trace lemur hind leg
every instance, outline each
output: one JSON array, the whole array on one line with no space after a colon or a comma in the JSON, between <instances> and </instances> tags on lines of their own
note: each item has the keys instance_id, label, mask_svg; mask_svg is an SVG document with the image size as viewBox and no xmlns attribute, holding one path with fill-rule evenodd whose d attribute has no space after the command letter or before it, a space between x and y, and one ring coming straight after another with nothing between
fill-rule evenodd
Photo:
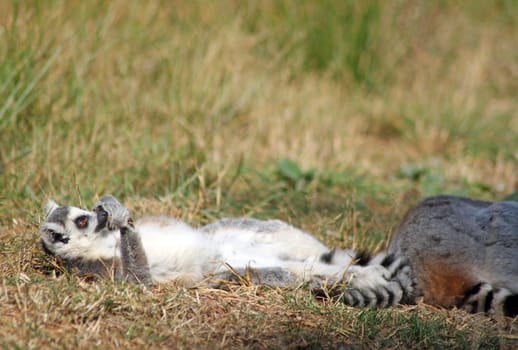
<instances>
[{"instance_id":1,"label":"lemur hind leg","mask_svg":"<svg viewBox=\"0 0 518 350\"><path fill-rule=\"evenodd\" d=\"M291 272L280 267L258 268L254 268L250 267L244 268L241 267L237 268L228 267L227 271L218 272L212 275L206 282L208 286L216 288L221 288L227 285L227 283L246 285L267 285L271 287L286 288L296 286L300 282L300 278Z\"/></svg>"},{"instance_id":2,"label":"lemur hind leg","mask_svg":"<svg viewBox=\"0 0 518 350\"><path fill-rule=\"evenodd\" d=\"M411 304L415 302L415 286L413 272L406 259L402 258L397 258L390 254L385 256L381 262L374 261L372 264L364 266L354 265L349 269L349 277L345 284L338 284L327 289L317 289L312 292L318 297L329 298L340 301L350 306L357 307L363 307L382 308L397 305L401 303L406 304Z\"/></svg>"},{"instance_id":3,"label":"lemur hind leg","mask_svg":"<svg viewBox=\"0 0 518 350\"><path fill-rule=\"evenodd\" d=\"M120 243L122 271L122 279L132 282L142 283L146 285L150 285L152 280L147 257L143 248L140 236L135 227L128 209L123 206L111 195L107 195L102 197L94 206L94 210L100 218L105 218L99 221L106 222L107 226L112 229L119 228L121 236Z\"/></svg>"}]
</instances>

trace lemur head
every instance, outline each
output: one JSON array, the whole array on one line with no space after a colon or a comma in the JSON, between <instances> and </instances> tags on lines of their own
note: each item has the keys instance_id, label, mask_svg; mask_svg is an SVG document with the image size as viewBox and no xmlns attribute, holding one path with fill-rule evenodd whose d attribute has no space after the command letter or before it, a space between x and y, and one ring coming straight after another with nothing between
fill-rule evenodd
<instances>
[{"instance_id":1,"label":"lemur head","mask_svg":"<svg viewBox=\"0 0 518 350\"><path fill-rule=\"evenodd\" d=\"M118 230L111 231L107 226L107 213L103 211L88 211L80 208L68 206L59 206L56 202L49 200L44 208L46 217L39 230L42 249L48 254L67 259L74 259L78 258L87 260L105 258L113 258L116 254L116 248L120 235Z\"/></svg>"}]
</instances>

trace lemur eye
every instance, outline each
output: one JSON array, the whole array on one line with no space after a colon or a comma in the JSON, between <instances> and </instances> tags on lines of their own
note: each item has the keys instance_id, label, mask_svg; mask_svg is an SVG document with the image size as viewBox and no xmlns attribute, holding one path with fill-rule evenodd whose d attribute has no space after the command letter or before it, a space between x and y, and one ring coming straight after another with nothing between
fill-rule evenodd
<instances>
[{"instance_id":1,"label":"lemur eye","mask_svg":"<svg viewBox=\"0 0 518 350\"><path fill-rule=\"evenodd\" d=\"M75 218L75 223L78 228L82 229L87 227L88 223L88 217L86 216L81 216L76 219Z\"/></svg>"}]
</instances>

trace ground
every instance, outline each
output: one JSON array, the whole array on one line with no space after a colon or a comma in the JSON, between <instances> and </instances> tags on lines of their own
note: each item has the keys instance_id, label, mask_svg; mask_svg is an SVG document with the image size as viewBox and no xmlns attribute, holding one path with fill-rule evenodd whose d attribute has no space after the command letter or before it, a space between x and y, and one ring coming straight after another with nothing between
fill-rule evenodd
<instances>
[{"instance_id":1,"label":"ground","mask_svg":"<svg viewBox=\"0 0 518 350\"><path fill-rule=\"evenodd\" d=\"M190 1L109 1L3 1L0 5L0 344L6 348L114 348L118 347L177 348L463 348L510 348L518 346L517 321L436 308L422 304L379 310L359 310L314 298L307 289L282 290L253 286L233 286L223 290L165 285L148 288L102 281L91 283L60 272L60 266L39 251L37 232L47 198L63 203L89 207L102 195L110 192L122 200L137 217L149 214L172 215L198 226L227 215L282 219L315 235L329 246L379 251L386 247L393 229L409 207L426 196L448 193L487 200L518 199L518 101L515 94L518 89L518 7L515 1L427 2L403 1Z\"/></svg>"}]
</instances>

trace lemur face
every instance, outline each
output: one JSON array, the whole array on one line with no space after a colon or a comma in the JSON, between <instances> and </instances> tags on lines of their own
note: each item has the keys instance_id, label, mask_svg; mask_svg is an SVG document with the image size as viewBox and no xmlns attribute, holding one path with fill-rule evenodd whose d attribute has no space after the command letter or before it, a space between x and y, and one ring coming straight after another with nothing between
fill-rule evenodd
<instances>
[{"instance_id":1,"label":"lemur face","mask_svg":"<svg viewBox=\"0 0 518 350\"><path fill-rule=\"evenodd\" d=\"M108 215L105 211L99 210L95 212L89 211L75 207L67 206L60 206L50 199L45 207L46 219L41 226L39 231L41 238L41 246L46 253L64 258L75 258L88 259L111 258L115 256L115 249L120 234L118 230L112 231L108 229L107 224Z\"/></svg>"}]
</instances>

